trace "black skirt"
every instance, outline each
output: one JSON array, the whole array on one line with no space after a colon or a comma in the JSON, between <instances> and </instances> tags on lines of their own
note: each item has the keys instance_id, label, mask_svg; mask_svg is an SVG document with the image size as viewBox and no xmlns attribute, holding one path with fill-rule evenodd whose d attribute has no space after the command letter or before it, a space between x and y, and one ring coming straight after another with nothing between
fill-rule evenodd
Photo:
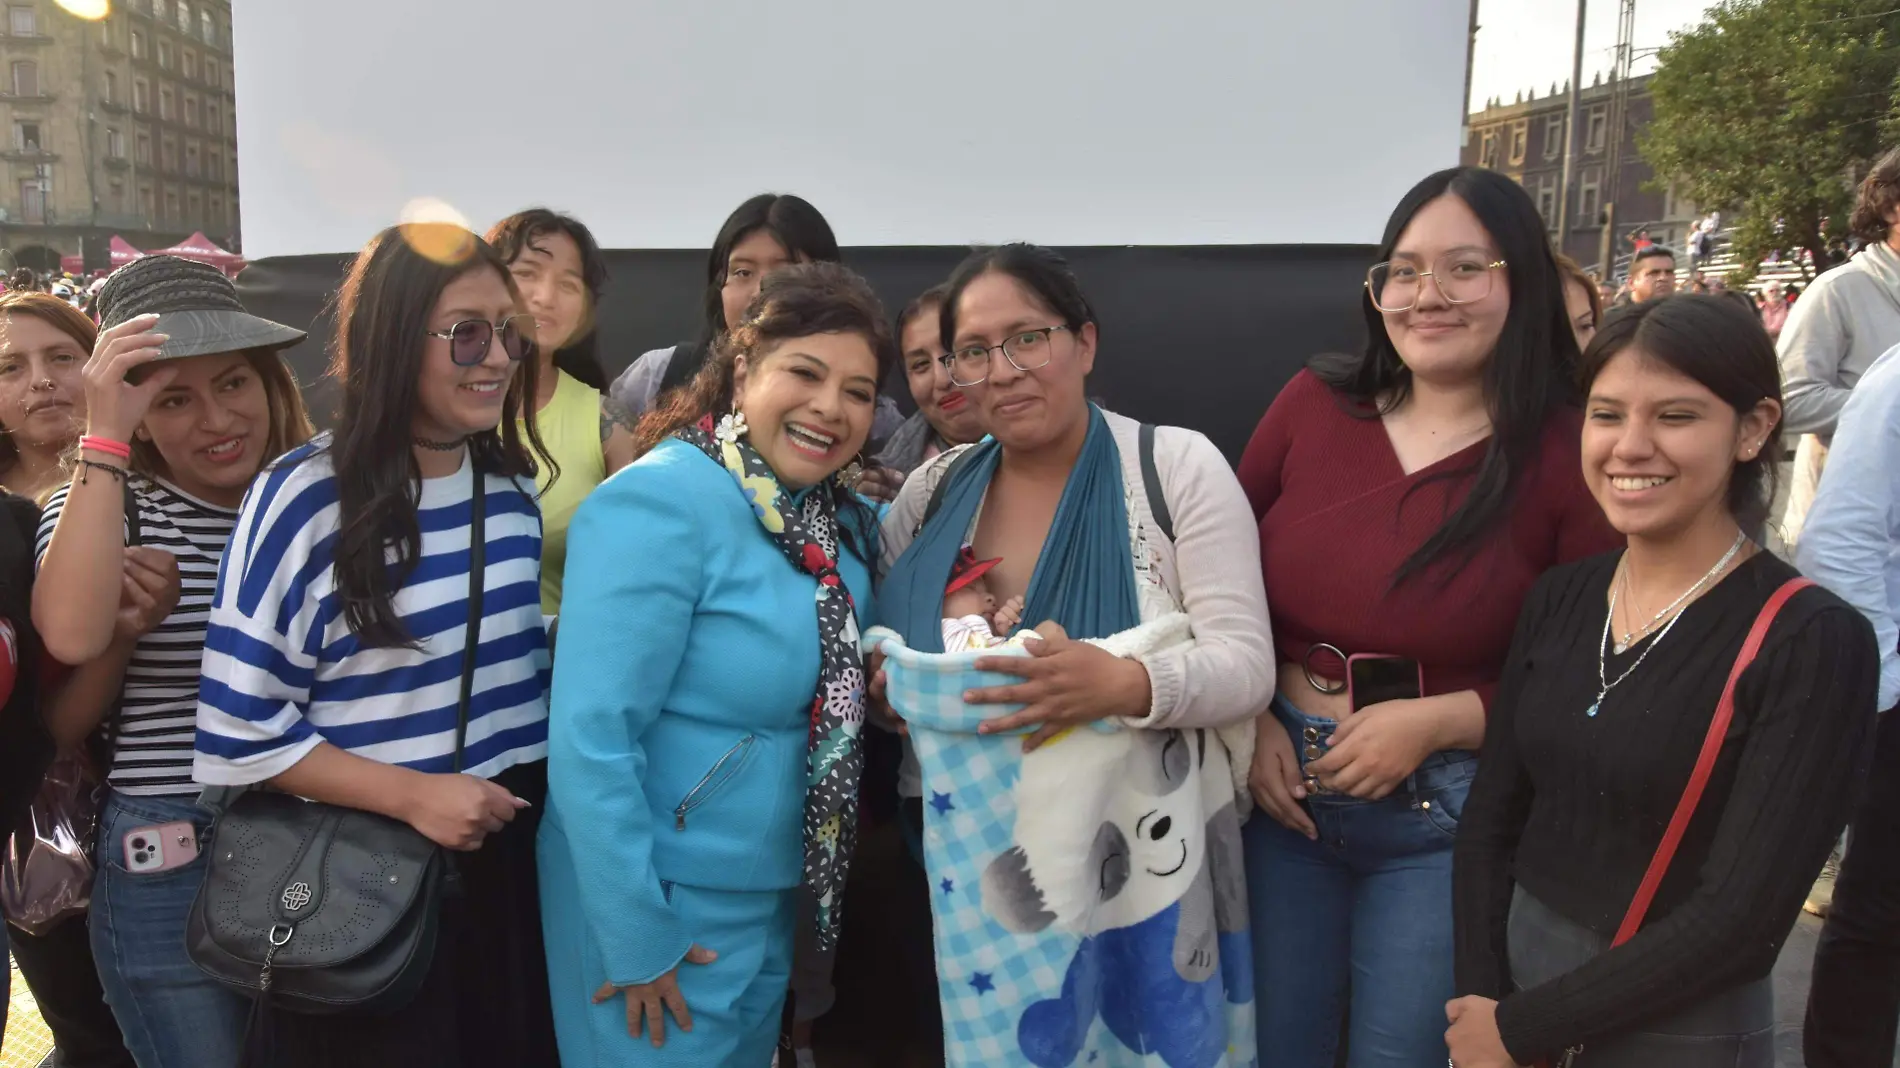
<instances>
[{"instance_id":1,"label":"black skirt","mask_svg":"<svg viewBox=\"0 0 1900 1068\"><path fill-rule=\"evenodd\" d=\"M366 1065L398 1065L408 1068L558 1068L540 919L535 855L537 830L546 795L547 771L544 761L503 771L493 781L532 803L500 832L487 837L479 851L454 854L461 890L444 898L435 959L422 988L413 1002L387 1015L273 1013L268 1064L273 1068L359 1068Z\"/></svg>"}]
</instances>

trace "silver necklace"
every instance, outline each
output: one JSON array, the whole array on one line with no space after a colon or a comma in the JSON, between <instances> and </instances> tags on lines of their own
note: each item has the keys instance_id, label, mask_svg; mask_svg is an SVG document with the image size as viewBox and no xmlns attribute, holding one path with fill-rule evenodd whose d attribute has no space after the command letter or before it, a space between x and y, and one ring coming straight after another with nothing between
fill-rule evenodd
<instances>
[{"instance_id":1,"label":"silver necklace","mask_svg":"<svg viewBox=\"0 0 1900 1068\"><path fill-rule=\"evenodd\" d=\"M1586 717L1595 718L1607 694L1630 676L1664 639L1682 617L1680 613L1673 617L1631 666L1625 670L1614 680L1607 680L1606 654L1605 650L1609 643L1618 590L1612 584L1603 632L1597 647L1600 690L1596 698L1586 710ZM1728 551L1691 589L1692 592L1705 586L1727 567L1746 542L1746 534L1738 532L1737 538Z\"/></svg>"},{"instance_id":2,"label":"silver necklace","mask_svg":"<svg viewBox=\"0 0 1900 1068\"><path fill-rule=\"evenodd\" d=\"M1625 652L1639 636L1648 633L1662 620L1705 588L1735 556L1745 542L1745 535L1738 531L1737 539L1715 567L1644 624L1623 634L1613 650L1619 655ZM1630 588L1630 573L1626 556L1621 562L1619 569L1622 588L1627 592ZM1616 595L1613 589L1612 598Z\"/></svg>"}]
</instances>

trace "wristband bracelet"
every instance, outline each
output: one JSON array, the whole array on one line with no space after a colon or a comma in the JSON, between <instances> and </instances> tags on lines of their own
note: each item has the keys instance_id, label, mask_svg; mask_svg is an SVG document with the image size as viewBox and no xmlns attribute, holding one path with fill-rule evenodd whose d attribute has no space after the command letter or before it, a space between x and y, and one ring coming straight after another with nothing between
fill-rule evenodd
<instances>
[{"instance_id":1,"label":"wristband bracelet","mask_svg":"<svg viewBox=\"0 0 1900 1068\"><path fill-rule=\"evenodd\" d=\"M131 456L131 446L126 443L99 436L89 435L80 438L80 449L90 449L129 460Z\"/></svg>"},{"instance_id":2,"label":"wristband bracelet","mask_svg":"<svg viewBox=\"0 0 1900 1068\"><path fill-rule=\"evenodd\" d=\"M93 470L101 470L123 483L127 476L127 470L116 465L82 458L77 461L80 467L79 481L81 485L86 484L88 473Z\"/></svg>"}]
</instances>

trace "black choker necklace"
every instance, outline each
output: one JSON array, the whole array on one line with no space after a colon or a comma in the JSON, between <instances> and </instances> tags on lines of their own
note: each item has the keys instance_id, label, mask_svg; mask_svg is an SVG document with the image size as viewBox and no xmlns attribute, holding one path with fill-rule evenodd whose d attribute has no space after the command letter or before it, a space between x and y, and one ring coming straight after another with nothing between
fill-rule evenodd
<instances>
[{"instance_id":1,"label":"black choker necklace","mask_svg":"<svg viewBox=\"0 0 1900 1068\"><path fill-rule=\"evenodd\" d=\"M444 452L451 452L459 450L465 446L466 438L448 442L435 441L420 437L413 437L413 443L417 446L431 451Z\"/></svg>"}]
</instances>

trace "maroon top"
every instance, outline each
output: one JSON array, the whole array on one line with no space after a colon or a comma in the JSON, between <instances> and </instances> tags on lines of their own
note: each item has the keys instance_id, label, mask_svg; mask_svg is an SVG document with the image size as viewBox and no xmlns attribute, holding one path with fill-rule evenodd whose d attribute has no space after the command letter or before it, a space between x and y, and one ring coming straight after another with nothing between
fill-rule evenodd
<instances>
[{"instance_id":1,"label":"maroon top","mask_svg":"<svg viewBox=\"0 0 1900 1068\"><path fill-rule=\"evenodd\" d=\"M1237 473L1259 522L1263 569L1277 654L1282 662L1303 663L1311 644L1329 644L1348 654L1385 654L1415 658L1422 667L1425 696L1475 689L1489 709L1523 600L1537 577L1553 566L1621 547L1624 539L1610 526L1582 480L1580 449L1581 414L1568 408L1552 415L1544 430L1539 456L1519 478L1508 514L1468 564L1453 570L1458 552L1393 588L1398 568L1468 495L1473 474L1432 482L1431 475L1477 464L1488 438L1410 475L1404 473L1381 420L1354 415L1350 402L1303 369L1274 400L1244 452ZM1327 653L1314 660L1316 674L1343 678L1344 666Z\"/></svg>"}]
</instances>

